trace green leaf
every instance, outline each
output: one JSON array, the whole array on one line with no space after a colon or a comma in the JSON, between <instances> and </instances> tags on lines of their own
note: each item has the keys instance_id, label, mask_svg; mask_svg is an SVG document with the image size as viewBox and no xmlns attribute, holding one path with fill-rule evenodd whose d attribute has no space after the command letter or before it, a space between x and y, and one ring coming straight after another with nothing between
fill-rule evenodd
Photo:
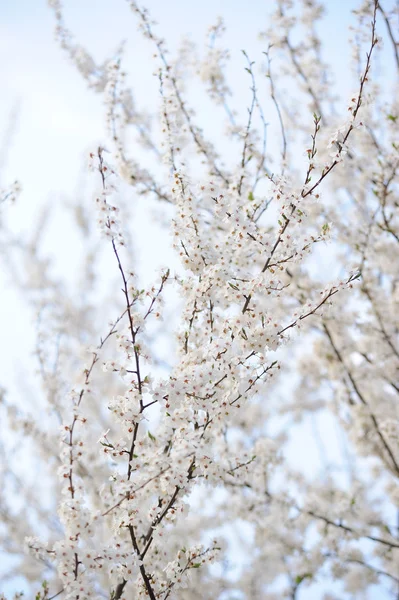
<instances>
[{"instance_id":1,"label":"green leaf","mask_svg":"<svg viewBox=\"0 0 399 600\"><path fill-rule=\"evenodd\" d=\"M248 195L248 199L249 201L253 201L254 200L254 196L252 191L250 191Z\"/></svg>"},{"instance_id":2,"label":"green leaf","mask_svg":"<svg viewBox=\"0 0 399 600\"><path fill-rule=\"evenodd\" d=\"M112 444L100 441L100 444L105 447L114 448L114 446Z\"/></svg>"},{"instance_id":3,"label":"green leaf","mask_svg":"<svg viewBox=\"0 0 399 600\"><path fill-rule=\"evenodd\" d=\"M295 583L298 585L307 578L312 578L313 575L310 573L306 573L302 575L298 575L295 579Z\"/></svg>"},{"instance_id":4,"label":"green leaf","mask_svg":"<svg viewBox=\"0 0 399 600\"><path fill-rule=\"evenodd\" d=\"M191 568L199 568L201 567L202 563L193 563L191 566Z\"/></svg>"},{"instance_id":5,"label":"green leaf","mask_svg":"<svg viewBox=\"0 0 399 600\"><path fill-rule=\"evenodd\" d=\"M148 436L151 440L151 441L155 442L156 440L156 438L152 435L150 431L148 431Z\"/></svg>"}]
</instances>

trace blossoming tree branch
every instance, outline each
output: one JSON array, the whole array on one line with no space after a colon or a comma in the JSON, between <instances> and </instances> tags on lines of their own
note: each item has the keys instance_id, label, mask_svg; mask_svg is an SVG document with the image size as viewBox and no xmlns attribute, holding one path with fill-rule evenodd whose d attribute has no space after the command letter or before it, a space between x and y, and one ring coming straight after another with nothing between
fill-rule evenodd
<instances>
[{"instance_id":1,"label":"blossoming tree branch","mask_svg":"<svg viewBox=\"0 0 399 600\"><path fill-rule=\"evenodd\" d=\"M399 72L398 5L388 0L363 0L354 6L351 41L354 92L343 100L326 63L317 24L325 12L319 0L275 0L268 29L261 32L262 56L255 59L243 51L240 85L248 88L246 111L237 113L228 77L229 51L224 46L223 20L209 28L202 58L187 41L173 58L148 10L134 0L127 3L127 14L151 47L159 111L150 117L139 109L127 77L123 45L102 65L74 38L59 0L50 0L58 43L93 91L103 97L108 137L88 155L93 198L73 206L81 242L82 286L70 292L42 255L37 231L30 240L16 240L4 224L0 241L23 267L18 285L24 299L38 316L35 360L41 385L41 410L30 411L28 399L21 406L5 389L2 394L2 425L19 441L24 460L2 441L1 542L10 564L3 572L3 582L13 577L26 581L24 597L44 600L218 599L399 598L399 282L398 257L399 107L394 81ZM285 454L293 431L320 413L334 426L342 439L344 478L327 465L323 478L298 469ZM131 205L143 201L155 210L161 227L170 230L176 261L153 273L151 286L143 285L137 270ZM198 76L218 117L226 121L224 148L200 126L201 108L191 104L190 83ZM378 73L382 50L390 56L392 92ZM25 480L23 463L29 456L42 475L34 487ZM1 212L8 211L20 188L15 184L1 191ZM318 266L327 253L331 274ZM107 284L106 296L94 291L102 282ZM269 122L275 123L275 139L269 140ZM156 239L152 241L161 257L164 251ZM105 259L107 276L97 267Z\"/></svg>"}]
</instances>

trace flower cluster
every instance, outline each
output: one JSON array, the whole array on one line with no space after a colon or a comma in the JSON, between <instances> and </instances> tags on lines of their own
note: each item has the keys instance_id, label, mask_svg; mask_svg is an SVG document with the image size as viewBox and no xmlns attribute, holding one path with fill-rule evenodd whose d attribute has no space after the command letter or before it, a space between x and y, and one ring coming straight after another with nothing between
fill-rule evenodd
<instances>
[{"instance_id":1,"label":"flower cluster","mask_svg":"<svg viewBox=\"0 0 399 600\"><path fill-rule=\"evenodd\" d=\"M399 544L393 512L399 497L398 357L397 202L399 164L397 138L399 123L397 101L374 105L365 101L377 45L376 26L378 9L390 25L392 19L376 1L362 3L356 19L368 46L347 111L332 110L333 97L315 22L323 16L323 6L317 0L276 0L265 50L271 99L280 128L282 156L267 148L267 122L253 61L244 53L251 98L242 123L230 105L232 94L225 72L230 53L219 45L225 27L221 19L208 31L204 61L198 61L187 43L173 60L147 9L128 0L140 30L155 53L159 92L157 130L135 104L121 50L100 66L73 37L64 24L61 1L51 0L59 42L91 87L103 96L109 152L102 146L88 156L96 205L79 206L84 254L83 287L72 290L55 278L35 239L24 246L28 274L20 288L38 312L37 356L46 410L28 410L2 395L0 407L11 430L20 434L23 459L42 460L42 481L21 481L13 453L1 448L1 475L7 483L0 502L4 523L0 539L21 561L19 568L39 600L61 597L67 600L107 597L111 600L144 599L294 598L317 582L329 589L332 579L340 580L347 594L364 596L383 580L397 597ZM126 182L135 193L157 200L157 215L169 229L176 260L152 278L140 276L131 241L141 224L131 220L129 203L122 201ZM198 75L210 98L228 116L229 161L222 161L218 141L207 138L188 99L190 76ZM315 457L306 458L296 432L303 422L307 443L314 427L315 452L319 449L324 471L316 476ZM334 465L326 447L336 426L344 443L344 464ZM299 96L281 101L286 76L298 84ZM156 235L150 231L157 254L164 254ZM325 436L317 433L318 419L325 419ZM137 146L151 161L133 158ZM23 506L12 506L12 498L23 498ZM45 489L51 490L49 502L42 501ZM327 253L328 268L319 268ZM302 105L306 118L297 118Z\"/></svg>"}]
</instances>

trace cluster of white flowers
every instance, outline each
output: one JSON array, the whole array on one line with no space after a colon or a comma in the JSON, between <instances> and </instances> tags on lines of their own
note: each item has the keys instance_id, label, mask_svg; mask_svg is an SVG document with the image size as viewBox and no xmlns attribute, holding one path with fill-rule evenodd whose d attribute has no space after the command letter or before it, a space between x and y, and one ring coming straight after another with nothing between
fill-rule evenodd
<instances>
[{"instance_id":1,"label":"cluster of white flowers","mask_svg":"<svg viewBox=\"0 0 399 600\"><path fill-rule=\"evenodd\" d=\"M24 294L30 294L40 318L37 355L52 427L48 434L37 416L20 411L5 395L0 404L9 425L23 437L22 452L45 456L43 475L56 499L50 507L39 504L35 485L21 484L2 459L1 474L11 481L11 494L27 499L17 519L5 493L0 498L4 524L0 537L18 557L23 538L29 553L21 563L21 573L30 579L38 600L59 596L67 600L106 597L111 600L144 599L295 598L315 581L339 579L348 594L365 594L383 579L397 596L399 560L398 531L391 514L399 499L398 410L398 286L395 252L399 238L397 202L399 164L397 138L399 123L397 101L386 111L382 138L377 135L378 117L364 101L376 39L377 2L364 2L357 17L369 43L358 86L340 123L329 110L332 98L315 23L324 13L318 0L277 0L268 37L268 47L285 66L281 73L295 78L312 107L309 119L296 120L289 104L280 104L273 79L271 93L280 121L284 148L281 164L265 150L266 121L256 86L256 73L246 53L252 96L245 126L237 123L227 101L230 93L225 74L228 52L216 45L225 29L221 19L208 31L205 60L195 67L212 101L224 107L230 122L230 139L240 145L234 168L228 170L196 121L196 111L188 104L184 82L192 49L187 45L173 61L146 8L128 0L142 33L154 47L160 86L159 142L135 104L124 70L121 50L100 67L74 39L63 23L61 1L49 0L57 21L58 39L88 83L103 96L110 152L101 147L90 155L89 165L97 191L84 231L92 290L73 295L53 277L36 244L26 245L30 268L40 275L24 280ZM153 284L143 286L136 274L127 231L130 224L119 179L169 204L168 223L180 264L175 275L163 267ZM327 410L348 444L348 483L326 467L322 478L295 469L285 457L294 424ZM130 126L143 146L168 167L166 180L150 173L130 156ZM103 236L104 255L112 259L111 292L104 302L95 285L100 262L93 215ZM315 269L314 260L332 236L336 244L331 248L332 274ZM296 165L285 128L294 122L304 164ZM167 360L158 360L165 336L168 340ZM103 331L111 310L118 315ZM291 362L299 369L289 382ZM229 570L237 559L242 563L232 574ZM381 485L370 492L373 476ZM303 31L303 41L292 43Z\"/></svg>"},{"instance_id":2,"label":"cluster of white flowers","mask_svg":"<svg viewBox=\"0 0 399 600\"><path fill-rule=\"evenodd\" d=\"M14 183L9 186L5 188L0 188L0 204L7 201L13 202L17 199L21 192L21 186L19 182L15 181Z\"/></svg>"},{"instance_id":3,"label":"cluster of white flowers","mask_svg":"<svg viewBox=\"0 0 399 600\"><path fill-rule=\"evenodd\" d=\"M98 214L97 223L99 228L105 237L109 237L119 245L124 246L124 239L121 230L121 224L118 216L119 208L109 203L108 197L112 196L117 190L116 185L116 174L114 170L107 161L104 160L104 149L98 148L97 153L90 153L89 169L92 171L97 169L101 175L103 187L100 194L97 195L95 199ZM97 159L97 166L95 167L93 163Z\"/></svg>"},{"instance_id":4,"label":"cluster of white flowers","mask_svg":"<svg viewBox=\"0 0 399 600\"><path fill-rule=\"evenodd\" d=\"M208 39L208 45L207 52L199 67L199 74L201 79L208 87L207 91L212 99L218 104L226 104L226 97L231 95L231 91L227 85L225 73L226 65L229 58L229 50L216 47L217 40L222 37L225 30L223 19L219 17L216 23L208 29L207 37Z\"/></svg>"}]
</instances>

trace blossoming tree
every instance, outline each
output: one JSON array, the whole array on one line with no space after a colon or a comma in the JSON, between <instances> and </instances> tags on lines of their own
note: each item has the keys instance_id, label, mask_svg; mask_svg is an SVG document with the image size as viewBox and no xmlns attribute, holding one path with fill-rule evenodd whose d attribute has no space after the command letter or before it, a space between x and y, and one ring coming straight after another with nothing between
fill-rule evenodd
<instances>
[{"instance_id":1,"label":"blossoming tree","mask_svg":"<svg viewBox=\"0 0 399 600\"><path fill-rule=\"evenodd\" d=\"M138 109L124 72L123 47L100 66L68 31L59 0L51 0L59 42L93 90L104 97L109 138L89 155L95 202L73 205L82 247L81 274L72 292L40 252L40 224L30 240L16 240L4 226L0 243L20 266L20 290L38 315L36 355L42 387L39 411L31 412L3 391L1 420L19 441L17 453L5 433L2 451L1 539L10 561L9 572L25 577L36 600L102 598L119 599L277 599L371 597L399 597L399 540L398 309L398 107L397 99L372 69L385 37L397 69L399 65L394 8L366 0L356 7L353 43L355 68L354 91L343 113L322 54L316 24L324 9L316 0L277 0L269 29L261 34L265 59L260 73L244 51L251 100L243 117L236 115L226 74L228 52L223 46L223 21L209 29L205 57L194 61L194 49L186 43L172 60L147 10L133 0L128 3L143 35L153 47L161 116L156 123ZM338 477L332 469L321 479L296 469L285 456L293 419L298 422L323 411L345 439L345 478ZM154 274L153 283L145 288L136 272L130 200L145 195L172 234L176 261ZM197 124L197 114L188 101L190 77L199 75L212 102L226 114L229 145L226 159ZM273 115L266 114L257 81L266 74ZM30 468L40 469L40 484L30 481L21 457L31 456ZM269 149L267 122L272 119L278 124L279 138ZM329 237L328 254L332 275L317 267ZM17 191L15 185L2 193L3 212ZM295 104L284 91L286 82L295 87ZM107 278L98 264L107 265Z\"/></svg>"}]
</instances>

